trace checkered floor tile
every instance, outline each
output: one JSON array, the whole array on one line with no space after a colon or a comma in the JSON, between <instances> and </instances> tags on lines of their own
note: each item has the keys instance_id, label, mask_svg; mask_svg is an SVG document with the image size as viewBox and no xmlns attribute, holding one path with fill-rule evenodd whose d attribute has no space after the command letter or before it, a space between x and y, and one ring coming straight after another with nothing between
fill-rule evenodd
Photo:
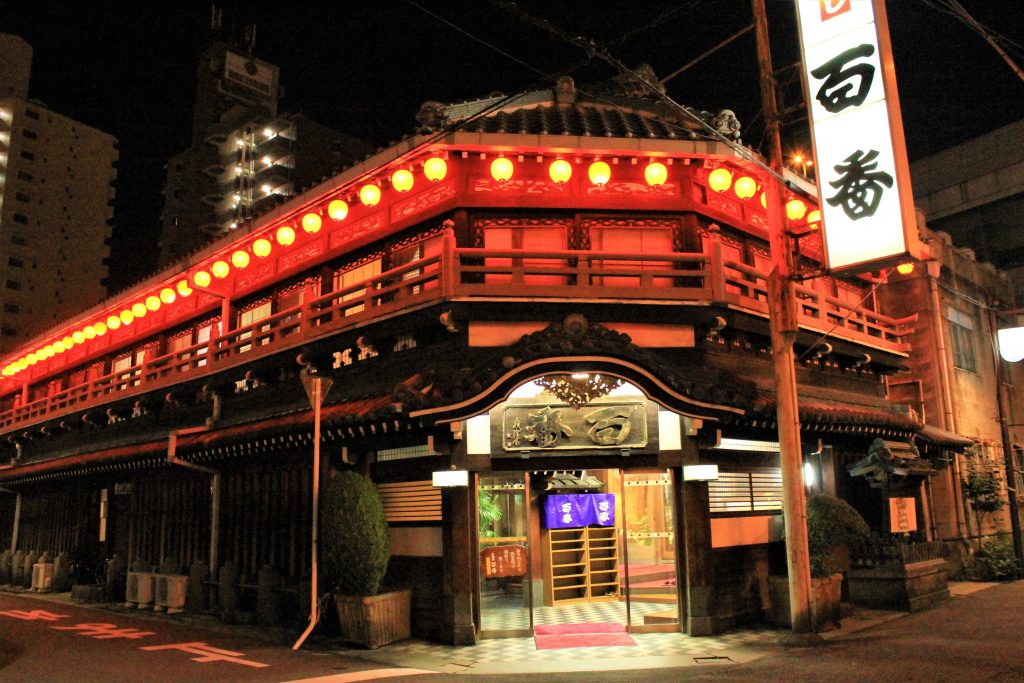
<instances>
[{"instance_id":1,"label":"checkered floor tile","mask_svg":"<svg viewBox=\"0 0 1024 683\"><path fill-rule=\"evenodd\" d=\"M494 664L506 662L541 661L545 662L578 661L581 653L579 648L538 650L532 637L483 639L476 646L454 647L417 640L408 640L382 648L376 651L391 661L400 661L404 658L427 657L443 662L460 662L471 670L473 665ZM587 659L647 657L687 657L706 656L736 647L755 645L775 638L777 633L764 629L753 629L712 637L693 638L681 633L660 633L632 634L637 646L591 647L585 649ZM556 607L539 607L534 609L534 624L617 622L626 624L626 604L619 601L579 603ZM485 613L485 629L529 629L529 612L521 607L500 609L493 603ZM630 606L635 623L638 616L654 611L665 611L666 604L637 602Z\"/></svg>"}]
</instances>

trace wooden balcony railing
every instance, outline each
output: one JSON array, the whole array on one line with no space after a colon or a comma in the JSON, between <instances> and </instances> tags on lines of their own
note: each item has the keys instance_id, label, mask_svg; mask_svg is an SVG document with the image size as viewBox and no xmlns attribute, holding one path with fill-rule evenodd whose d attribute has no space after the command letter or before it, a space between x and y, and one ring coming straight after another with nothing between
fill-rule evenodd
<instances>
[{"instance_id":1,"label":"wooden balcony railing","mask_svg":"<svg viewBox=\"0 0 1024 683\"><path fill-rule=\"evenodd\" d=\"M447 300L566 300L719 303L767 317L767 273L745 264L723 259L717 234L712 234L704 253L614 253L595 251L457 248L450 231L443 236L440 253L406 264L194 345L147 360L0 413L0 433L166 387L250 362L256 357L289 349L372 320ZM798 287L800 323L808 329L895 353L905 353L909 320L898 320L852 305L807 286Z\"/></svg>"}]
</instances>

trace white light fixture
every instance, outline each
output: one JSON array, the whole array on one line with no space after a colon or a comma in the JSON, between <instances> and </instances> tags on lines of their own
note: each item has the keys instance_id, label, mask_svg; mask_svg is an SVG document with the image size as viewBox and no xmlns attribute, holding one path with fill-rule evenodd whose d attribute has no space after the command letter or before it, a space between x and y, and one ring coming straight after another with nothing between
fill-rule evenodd
<instances>
[{"instance_id":1,"label":"white light fixture","mask_svg":"<svg viewBox=\"0 0 1024 683\"><path fill-rule=\"evenodd\" d=\"M691 465L683 467L683 477L684 481L711 481L719 479L718 465L710 464L702 464L700 465Z\"/></svg>"},{"instance_id":2,"label":"white light fixture","mask_svg":"<svg viewBox=\"0 0 1024 683\"><path fill-rule=\"evenodd\" d=\"M1024 359L1024 327L1011 328L998 330L997 334L1000 357L1009 362L1017 362Z\"/></svg>"},{"instance_id":3,"label":"white light fixture","mask_svg":"<svg viewBox=\"0 0 1024 683\"><path fill-rule=\"evenodd\" d=\"M809 462L805 462L803 466L803 476L805 485L813 488L816 484L816 474L814 465Z\"/></svg>"},{"instance_id":4,"label":"white light fixture","mask_svg":"<svg viewBox=\"0 0 1024 683\"><path fill-rule=\"evenodd\" d=\"M432 485L435 487L468 487L469 472L465 470L452 469L452 470L433 471L432 476Z\"/></svg>"}]
</instances>

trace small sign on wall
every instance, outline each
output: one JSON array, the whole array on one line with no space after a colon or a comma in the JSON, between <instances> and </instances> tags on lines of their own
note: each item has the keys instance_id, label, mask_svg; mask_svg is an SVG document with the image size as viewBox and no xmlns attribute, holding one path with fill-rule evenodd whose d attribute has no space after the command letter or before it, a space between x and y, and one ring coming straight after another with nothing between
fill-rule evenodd
<instances>
[{"instance_id":1,"label":"small sign on wall","mask_svg":"<svg viewBox=\"0 0 1024 683\"><path fill-rule=\"evenodd\" d=\"M916 507L914 497L889 498L890 510L890 525L892 533L905 533L917 530Z\"/></svg>"}]
</instances>

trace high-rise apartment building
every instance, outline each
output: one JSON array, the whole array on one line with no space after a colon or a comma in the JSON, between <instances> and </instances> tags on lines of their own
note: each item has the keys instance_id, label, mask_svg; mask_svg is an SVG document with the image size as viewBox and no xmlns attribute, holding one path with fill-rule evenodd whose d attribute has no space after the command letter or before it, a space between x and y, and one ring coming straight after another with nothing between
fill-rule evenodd
<instances>
[{"instance_id":1,"label":"high-rise apartment building","mask_svg":"<svg viewBox=\"0 0 1024 683\"><path fill-rule=\"evenodd\" d=\"M107 276L118 151L117 138L62 115L27 97L33 48L19 36L0 34L0 352L5 352L62 320L100 301L106 294L104 281Z\"/></svg>"},{"instance_id":2,"label":"high-rise apartment building","mask_svg":"<svg viewBox=\"0 0 1024 683\"><path fill-rule=\"evenodd\" d=\"M299 115L278 115L279 69L218 41L202 53L199 64L191 146L168 161L164 196L159 265L165 267L219 236L224 235L269 208L369 152L371 146Z\"/></svg>"}]
</instances>

